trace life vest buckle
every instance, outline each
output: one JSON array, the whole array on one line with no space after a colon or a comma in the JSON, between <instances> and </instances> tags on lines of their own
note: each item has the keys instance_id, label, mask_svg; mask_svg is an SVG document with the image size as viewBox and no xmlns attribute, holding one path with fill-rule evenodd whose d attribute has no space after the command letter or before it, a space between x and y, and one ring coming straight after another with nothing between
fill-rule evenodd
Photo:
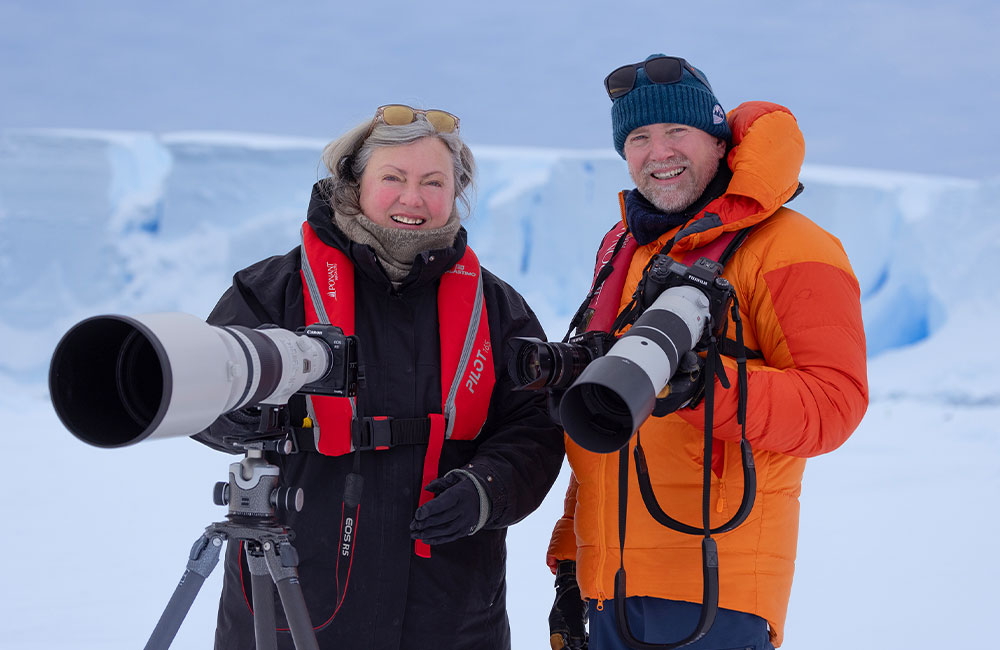
<instances>
[{"instance_id":1,"label":"life vest buckle","mask_svg":"<svg viewBox=\"0 0 1000 650\"><path fill-rule=\"evenodd\" d=\"M392 444L391 425L392 418L388 416L375 416L371 417L356 417L352 420L351 427L352 442L355 450L380 450L389 449Z\"/></svg>"}]
</instances>

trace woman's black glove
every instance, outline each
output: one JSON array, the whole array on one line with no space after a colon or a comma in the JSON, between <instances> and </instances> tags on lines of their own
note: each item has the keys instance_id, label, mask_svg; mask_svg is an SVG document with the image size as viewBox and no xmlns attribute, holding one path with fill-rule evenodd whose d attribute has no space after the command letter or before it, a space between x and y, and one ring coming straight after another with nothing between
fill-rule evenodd
<instances>
[{"instance_id":1,"label":"woman's black glove","mask_svg":"<svg viewBox=\"0 0 1000 650\"><path fill-rule=\"evenodd\" d=\"M582 600L580 590L576 578L576 562L568 560L558 562L555 582L556 596L549 616L550 642L552 650L586 650L588 646L588 634L586 629L587 615L586 603Z\"/></svg>"},{"instance_id":2,"label":"woman's black glove","mask_svg":"<svg viewBox=\"0 0 1000 650\"><path fill-rule=\"evenodd\" d=\"M490 501L485 491L472 473L460 469L448 472L445 476L430 482L425 489L437 495L417 509L410 525L411 538L415 540L419 539L428 544L443 544L472 534L481 529L488 519L490 512Z\"/></svg>"}]
</instances>

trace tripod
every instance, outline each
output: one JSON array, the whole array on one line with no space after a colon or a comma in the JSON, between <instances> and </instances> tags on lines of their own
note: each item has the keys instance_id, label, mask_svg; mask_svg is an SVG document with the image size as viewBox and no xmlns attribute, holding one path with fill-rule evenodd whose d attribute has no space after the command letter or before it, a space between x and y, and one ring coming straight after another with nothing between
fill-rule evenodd
<instances>
[{"instance_id":1,"label":"tripod","mask_svg":"<svg viewBox=\"0 0 1000 650\"><path fill-rule=\"evenodd\" d=\"M298 555L291 542L292 532L279 525L274 515L277 509L300 511L303 504L302 489L278 488L279 468L263 458L264 451L282 449L283 453L292 453L287 435L282 443L274 436L283 432L279 424L285 416L284 406L269 407L263 415L260 439L238 443L247 450L243 461L230 465L228 483L216 483L214 498L216 505L229 505L227 521L210 524L192 547L186 569L145 646L145 650L166 650L172 642L200 589L218 562L224 541L235 541L244 544L251 577L256 650L276 650L275 606L271 582L276 585L296 650L319 650L298 578Z\"/></svg>"}]
</instances>

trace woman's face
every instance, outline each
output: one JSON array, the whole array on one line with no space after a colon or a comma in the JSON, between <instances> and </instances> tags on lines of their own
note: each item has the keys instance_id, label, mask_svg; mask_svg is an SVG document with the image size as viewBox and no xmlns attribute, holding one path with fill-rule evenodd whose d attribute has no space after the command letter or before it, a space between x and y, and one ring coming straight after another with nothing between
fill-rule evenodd
<instances>
[{"instance_id":1,"label":"woman's face","mask_svg":"<svg viewBox=\"0 0 1000 650\"><path fill-rule=\"evenodd\" d=\"M455 181L451 154L446 144L436 137L425 137L410 144L380 147L374 151L360 180L360 206L364 215L380 226L405 229L434 229L444 226L453 211L455 199Z\"/></svg>"}]
</instances>

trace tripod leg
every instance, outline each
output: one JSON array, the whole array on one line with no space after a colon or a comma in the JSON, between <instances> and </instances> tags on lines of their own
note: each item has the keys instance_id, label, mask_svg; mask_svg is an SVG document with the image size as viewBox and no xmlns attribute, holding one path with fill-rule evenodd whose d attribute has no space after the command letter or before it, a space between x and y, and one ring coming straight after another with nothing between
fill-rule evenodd
<instances>
[{"instance_id":1,"label":"tripod leg","mask_svg":"<svg viewBox=\"0 0 1000 650\"><path fill-rule=\"evenodd\" d=\"M265 558L261 553L259 543L245 542L245 548L248 565L251 575L251 583L253 595L254 624L256 644L256 650L277 650L277 644L274 611L274 599L271 579Z\"/></svg>"},{"instance_id":2,"label":"tripod leg","mask_svg":"<svg viewBox=\"0 0 1000 650\"><path fill-rule=\"evenodd\" d=\"M297 574L298 556L293 546L288 542L281 542L276 550L274 542L265 542L263 548L267 566L277 587L286 618L289 624L294 644L297 650L320 650L308 612Z\"/></svg>"},{"instance_id":3,"label":"tripod leg","mask_svg":"<svg viewBox=\"0 0 1000 650\"><path fill-rule=\"evenodd\" d=\"M200 537L192 547L186 569L161 616L146 645L144 650L166 650L170 646L201 587L218 562L224 537L216 535L210 536L206 534Z\"/></svg>"}]
</instances>

